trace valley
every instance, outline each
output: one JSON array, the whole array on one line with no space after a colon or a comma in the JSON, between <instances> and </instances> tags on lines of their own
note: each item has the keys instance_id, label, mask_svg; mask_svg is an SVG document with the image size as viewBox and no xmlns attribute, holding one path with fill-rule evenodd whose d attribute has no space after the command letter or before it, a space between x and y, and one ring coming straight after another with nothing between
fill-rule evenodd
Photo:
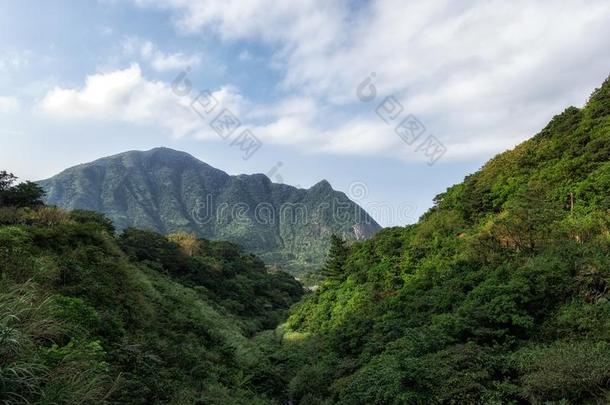
<instances>
[{"instance_id":1,"label":"valley","mask_svg":"<svg viewBox=\"0 0 610 405\"><path fill-rule=\"evenodd\" d=\"M231 177L181 152L164 149L130 152L72 168L47 181L20 183L6 171L0 174L0 393L2 403L257 404L598 404L610 402L610 85L607 79L582 108L568 107L528 141L492 158L479 170L437 196L432 207L416 224L382 229L353 203L347 223L336 222L332 216L316 215L314 222L296 223L240 223L235 217L197 223L197 200L208 193L220 202L256 204L267 203L275 211L283 203L303 204L315 212L320 203L348 199L324 181L307 190L272 183L262 175ZM320 282L310 293L282 268L292 271L304 263ZM364 227L366 239L353 232L355 224Z\"/></svg>"}]
</instances>

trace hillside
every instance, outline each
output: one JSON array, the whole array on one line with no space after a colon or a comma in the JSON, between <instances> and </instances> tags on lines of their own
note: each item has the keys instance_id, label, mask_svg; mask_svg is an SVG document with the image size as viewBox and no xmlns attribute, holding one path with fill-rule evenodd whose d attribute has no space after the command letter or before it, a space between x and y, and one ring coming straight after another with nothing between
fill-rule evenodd
<instances>
[{"instance_id":1,"label":"hillside","mask_svg":"<svg viewBox=\"0 0 610 405\"><path fill-rule=\"evenodd\" d=\"M438 196L433 207L413 226L383 230L370 240L353 244L340 264L341 271L327 280L316 293L307 297L294 309L286 327L279 364L294 372L286 379L290 395L298 404L482 404L532 403L575 404L610 403L610 178L610 80L606 81L582 109L571 107L553 119L540 133L512 150L494 157L480 170Z\"/></svg>"},{"instance_id":2,"label":"hillside","mask_svg":"<svg viewBox=\"0 0 610 405\"><path fill-rule=\"evenodd\" d=\"M269 403L273 388L262 386L267 359L250 338L262 329L273 328L283 319L289 306L302 296L302 288L291 276L279 272L269 273L260 259L230 243L200 240L185 234L170 235L169 239L153 232L129 229L117 238L110 222L99 214L82 211L69 213L36 204L19 208L2 205L4 191L0 194L0 402L7 404L99 404L103 403L244 404Z\"/></svg>"},{"instance_id":3,"label":"hillside","mask_svg":"<svg viewBox=\"0 0 610 405\"><path fill-rule=\"evenodd\" d=\"M335 232L347 239L360 240L371 236L381 228L367 213L344 194L333 190L328 182L322 181L307 190L273 183L263 174L231 176L200 161L185 153L165 148L159 148L144 152L132 151L68 169L53 178L39 182L46 192L45 202L68 210L83 209L99 212L108 216L119 230L129 227L153 230L163 234L179 231L193 232L208 239L232 241L261 256L269 263L279 264L294 274L317 268L322 264L328 248L330 235Z\"/></svg>"}]
</instances>

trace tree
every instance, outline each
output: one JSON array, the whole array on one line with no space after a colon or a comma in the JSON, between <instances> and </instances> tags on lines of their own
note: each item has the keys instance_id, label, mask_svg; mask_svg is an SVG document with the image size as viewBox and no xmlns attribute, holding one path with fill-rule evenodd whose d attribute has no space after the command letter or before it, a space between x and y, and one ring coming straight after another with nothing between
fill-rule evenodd
<instances>
[{"instance_id":1,"label":"tree","mask_svg":"<svg viewBox=\"0 0 610 405\"><path fill-rule=\"evenodd\" d=\"M31 207L43 205L42 199L44 195L44 190L37 184L29 181L15 185L17 178L11 173L4 171L0 171L0 206Z\"/></svg>"},{"instance_id":2,"label":"tree","mask_svg":"<svg viewBox=\"0 0 610 405\"><path fill-rule=\"evenodd\" d=\"M338 279L342 273L343 275L343 267L347 258L349 251L345 241L339 236L333 233L330 240L331 244L327 260L321 272L324 277L334 279Z\"/></svg>"},{"instance_id":3,"label":"tree","mask_svg":"<svg viewBox=\"0 0 610 405\"><path fill-rule=\"evenodd\" d=\"M492 230L492 235L502 246L514 248L519 251L532 253L547 245L552 238L550 225L562 218L565 212L561 203L550 199L548 185L539 181L533 181L524 189L518 192L513 201L508 204L506 212L496 222Z\"/></svg>"},{"instance_id":4,"label":"tree","mask_svg":"<svg viewBox=\"0 0 610 405\"><path fill-rule=\"evenodd\" d=\"M179 246L181 251L186 255L191 257L200 253L201 249L201 243L195 234L183 232L177 232L179 233L174 233L167 236L168 240L175 243Z\"/></svg>"},{"instance_id":5,"label":"tree","mask_svg":"<svg viewBox=\"0 0 610 405\"><path fill-rule=\"evenodd\" d=\"M131 260L160 264L166 272L172 275L180 275L188 272L189 262L188 257L182 253L179 245L173 242L169 241L166 237L151 231L144 230L140 230L133 228L126 228L119 238L119 243L121 247L127 254Z\"/></svg>"},{"instance_id":6,"label":"tree","mask_svg":"<svg viewBox=\"0 0 610 405\"><path fill-rule=\"evenodd\" d=\"M12 187L12 186L17 179L17 177L12 174L5 171L0 171L0 192L3 192L7 190Z\"/></svg>"},{"instance_id":7,"label":"tree","mask_svg":"<svg viewBox=\"0 0 610 405\"><path fill-rule=\"evenodd\" d=\"M103 214L92 211L84 210L72 210L70 214L71 219L79 223L94 223L99 225L109 233L113 236L116 230L111 220Z\"/></svg>"}]
</instances>

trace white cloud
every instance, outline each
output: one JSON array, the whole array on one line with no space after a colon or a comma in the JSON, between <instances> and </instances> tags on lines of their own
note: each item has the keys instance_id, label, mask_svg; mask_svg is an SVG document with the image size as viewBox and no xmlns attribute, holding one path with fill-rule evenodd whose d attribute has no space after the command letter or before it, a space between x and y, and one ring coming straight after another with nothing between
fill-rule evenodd
<instances>
[{"instance_id":1,"label":"white cloud","mask_svg":"<svg viewBox=\"0 0 610 405\"><path fill-rule=\"evenodd\" d=\"M177 53L167 54L159 50L152 42L132 37L126 37L122 43L123 51L129 56L137 56L150 64L152 68L159 72L178 70L195 67L200 65L201 59L199 55L187 55L181 52Z\"/></svg>"},{"instance_id":2,"label":"white cloud","mask_svg":"<svg viewBox=\"0 0 610 405\"><path fill-rule=\"evenodd\" d=\"M193 87L188 95L177 94L170 84L159 81L146 80L138 64L133 64L127 69L95 74L87 77L83 86L79 88L65 88L57 87L48 92L37 106L39 111L52 118L67 120L86 120L117 121L160 128L176 137L192 136L201 139L220 140L209 124L220 111L226 108L242 122L244 128L249 128L264 142L285 145L299 145L310 151L340 153L383 152L382 146L399 143L390 131L383 132L379 121L351 123L328 132L316 124L322 117L312 98L293 98L265 106L256 106L239 94L238 90L230 86L223 87L211 93L219 104L211 114L201 117L191 107L192 100L199 94Z\"/></svg>"},{"instance_id":3,"label":"white cloud","mask_svg":"<svg viewBox=\"0 0 610 405\"><path fill-rule=\"evenodd\" d=\"M0 114L11 114L16 112L20 109L20 105L19 101L15 98L12 97L0 96Z\"/></svg>"},{"instance_id":4,"label":"white cloud","mask_svg":"<svg viewBox=\"0 0 610 405\"><path fill-rule=\"evenodd\" d=\"M176 53L178 54L164 55L156 54L151 61L151 65L155 70L160 71L165 71L183 69L199 65L200 59L198 56L194 55L187 56L181 53Z\"/></svg>"},{"instance_id":5,"label":"white cloud","mask_svg":"<svg viewBox=\"0 0 610 405\"><path fill-rule=\"evenodd\" d=\"M73 89L57 87L47 93L37 106L41 112L52 118L68 120L83 119L94 119L106 121L120 121L163 129L175 137L192 136L208 139L218 139L206 121L202 120L191 108L191 98L175 92L171 85L160 81L151 81L143 77L139 65L133 63L129 68L105 73L99 73L87 77L83 87ZM240 112L240 98L232 88L222 88L212 94L221 104L220 108L228 108L236 114Z\"/></svg>"},{"instance_id":6,"label":"white cloud","mask_svg":"<svg viewBox=\"0 0 610 405\"><path fill-rule=\"evenodd\" d=\"M293 99L311 99L315 108L274 118L259 127L263 135L278 142L302 144L304 137L309 137L318 150L357 153L397 154L397 140L392 130L374 115L375 102L364 112L355 97L355 87L372 72L376 73L375 84L381 97L394 93L402 103L406 112L414 113L424 122L429 130L446 144L448 158L463 159L495 153L526 138L545 125L551 116L571 104L581 105L590 93L610 72L610 3L604 0L569 0L561 2L480 0L465 4L441 0L406 2L399 0L382 0L371 2L296 0L290 2L222 0L133 0L142 7L152 6L172 10L179 29L190 33L213 32L225 41L257 40L277 49L270 64L283 75L280 87ZM345 117L343 124L337 124L337 117Z\"/></svg>"},{"instance_id":7,"label":"white cloud","mask_svg":"<svg viewBox=\"0 0 610 405\"><path fill-rule=\"evenodd\" d=\"M202 0L198 1L184 0L134 0L136 4L143 6L153 6L176 10L178 14L178 24L183 30L194 32L202 28L211 27L224 38L228 39L251 38L257 37L264 40L283 40L287 37L294 41L298 40L298 33L305 33L312 34L317 31L318 35L309 38L314 44L317 37L327 42L331 39L326 36L336 27L338 13L344 13L347 2L343 0L332 2L324 2L320 0L298 0L282 2L271 0L252 0L247 2L239 0ZM314 24L318 25L315 30L311 30Z\"/></svg>"}]
</instances>

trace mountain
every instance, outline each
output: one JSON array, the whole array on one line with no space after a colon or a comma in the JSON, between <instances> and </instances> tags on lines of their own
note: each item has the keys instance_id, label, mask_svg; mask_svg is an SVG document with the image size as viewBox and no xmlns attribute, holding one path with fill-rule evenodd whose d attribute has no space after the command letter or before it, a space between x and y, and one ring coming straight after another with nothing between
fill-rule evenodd
<instances>
[{"instance_id":1,"label":"mountain","mask_svg":"<svg viewBox=\"0 0 610 405\"><path fill-rule=\"evenodd\" d=\"M295 273L320 266L326 255L331 234L336 233L349 240L361 240L371 236L381 228L366 212L343 193L334 190L325 179L309 189L298 189L288 185L272 183L264 174L231 176L200 161L186 153L164 148L145 151L131 151L70 168L55 176L38 184L46 191L46 203L70 210L81 209L96 211L107 215L119 230L131 227L153 230L165 234L177 231L193 232L202 237L218 240L230 240L262 256L267 262L278 264Z\"/></svg>"},{"instance_id":2,"label":"mountain","mask_svg":"<svg viewBox=\"0 0 610 405\"><path fill-rule=\"evenodd\" d=\"M493 158L478 171L436 197L434 206L415 225L383 230L369 240L356 243L330 260L342 263L342 268L294 308L284 332L285 343L279 350L290 353L277 363L291 374L285 377L293 403L378 404L610 404L610 202L610 78L590 98L584 108L568 108L531 139Z\"/></svg>"}]
</instances>

